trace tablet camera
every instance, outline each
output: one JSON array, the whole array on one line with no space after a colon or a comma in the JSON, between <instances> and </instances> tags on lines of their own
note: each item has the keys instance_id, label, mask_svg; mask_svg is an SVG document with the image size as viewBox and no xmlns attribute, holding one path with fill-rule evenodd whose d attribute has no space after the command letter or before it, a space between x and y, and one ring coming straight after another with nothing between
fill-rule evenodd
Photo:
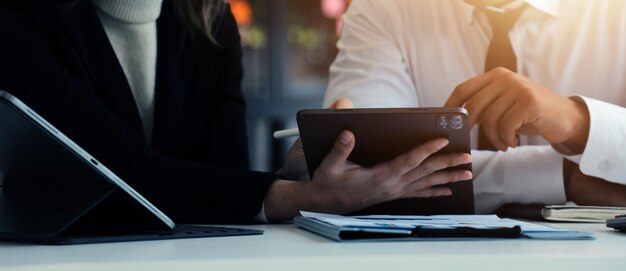
<instances>
[{"instance_id":1,"label":"tablet camera","mask_svg":"<svg viewBox=\"0 0 626 271\"><path fill-rule=\"evenodd\" d=\"M455 129L459 129L463 128L463 119L461 116L457 115L451 117L451 128Z\"/></svg>"},{"instance_id":2,"label":"tablet camera","mask_svg":"<svg viewBox=\"0 0 626 271\"><path fill-rule=\"evenodd\" d=\"M437 119L437 123L440 129L445 129L449 128L456 129L462 129L464 126L463 121L463 117L459 115L454 115L452 116L438 116Z\"/></svg>"},{"instance_id":3,"label":"tablet camera","mask_svg":"<svg viewBox=\"0 0 626 271\"><path fill-rule=\"evenodd\" d=\"M446 129L449 125L449 124L448 120L446 116L439 116L437 119L437 121L439 128L444 129Z\"/></svg>"}]
</instances>

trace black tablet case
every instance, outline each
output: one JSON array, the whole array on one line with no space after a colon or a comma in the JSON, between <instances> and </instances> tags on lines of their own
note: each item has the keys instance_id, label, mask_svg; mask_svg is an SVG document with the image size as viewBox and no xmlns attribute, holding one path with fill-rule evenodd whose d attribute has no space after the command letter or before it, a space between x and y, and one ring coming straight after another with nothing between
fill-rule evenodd
<instances>
[{"instance_id":1,"label":"black tablet case","mask_svg":"<svg viewBox=\"0 0 626 271\"><path fill-rule=\"evenodd\" d=\"M323 159L330 151L337 137L342 130L351 130L355 135L356 145L348 160L363 166L371 166L381 162L390 160L429 140L442 137L449 139L450 144L437 153L470 153L471 148L466 110L459 108L380 108L376 109L312 109L298 111L297 121L309 172L311 177ZM376 205L354 213L358 215L365 214L423 215L444 214L474 214L473 186L471 181L466 181L445 185L452 190L453 196L444 197L400 199ZM452 128L450 120L454 116L461 116L464 125L459 129ZM472 170L471 164L454 167L460 169ZM441 116L446 118L448 124L444 126L439 124Z\"/></svg>"},{"instance_id":2,"label":"black tablet case","mask_svg":"<svg viewBox=\"0 0 626 271\"><path fill-rule=\"evenodd\" d=\"M6 99L10 95L0 90L0 151L0 240L50 244L69 244L143 240L185 238L224 235L260 234L262 231L236 229L230 232L199 233L184 235L172 234L172 229L92 166L97 160L86 161ZM48 130L56 131L52 126Z\"/></svg>"}]
</instances>

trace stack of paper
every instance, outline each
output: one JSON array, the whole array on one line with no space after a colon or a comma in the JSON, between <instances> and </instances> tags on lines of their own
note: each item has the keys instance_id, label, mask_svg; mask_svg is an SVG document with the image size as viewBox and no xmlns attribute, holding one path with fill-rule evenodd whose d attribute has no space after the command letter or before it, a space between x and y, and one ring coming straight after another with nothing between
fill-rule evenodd
<instances>
[{"instance_id":1,"label":"stack of paper","mask_svg":"<svg viewBox=\"0 0 626 271\"><path fill-rule=\"evenodd\" d=\"M353 217L307 212L301 212L302 216L294 219L294 223L303 228L331 239L338 241L397 240L470 240L478 238L512 238L525 237L535 239L552 239L556 240L573 239L579 240L594 239L591 233L554 228L510 219L501 219L494 215L446 215L424 216L396 216L386 215L364 216L351 216Z\"/></svg>"}]
</instances>

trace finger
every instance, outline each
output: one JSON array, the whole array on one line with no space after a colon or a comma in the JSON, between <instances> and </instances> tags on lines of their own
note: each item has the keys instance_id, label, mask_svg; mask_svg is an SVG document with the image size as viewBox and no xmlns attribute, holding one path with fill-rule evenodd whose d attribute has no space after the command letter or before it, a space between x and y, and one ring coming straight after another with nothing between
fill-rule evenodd
<instances>
[{"instance_id":1,"label":"finger","mask_svg":"<svg viewBox=\"0 0 626 271\"><path fill-rule=\"evenodd\" d=\"M420 165L426 158L440 150L449 144L448 140L444 138L440 138L438 139L434 139L422 144L408 152L402 155L397 157L389 162L377 165L374 169L379 172L381 172L385 175L390 176L401 176L414 169Z\"/></svg>"},{"instance_id":2,"label":"finger","mask_svg":"<svg viewBox=\"0 0 626 271\"><path fill-rule=\"evenodd\" d=\"M336 140L334 145L332 149L329 153L323 160L320 165L320 168L323 168L332 172L335 171L340 171L343 167L348 157L354 148L355 142L354 134L348 130L343 130L340 134Z\"/></svg>"},{"instance_id":3,"label":"finger","mask_svg":"<svg viewBox=\"0 0 626 271\"><path fill-rule=\"evenodd\" d=\"M431 188L403 195L401 198L426 198L435 197L448 196L452 195L452 192L450 188L444 187L434 187L432 188Z\"/></svg>"},{"instance_id":4,"label":"finger","mask_svg":"<svg viewBox=\"0 0 626 271\"><path fill-rule=\"evenodd\" d=\"M488 108L484 109L480 122L483 127L485 134L493 146L502 151L506 151L508 145L502 141L499 133L500 129L499 125L503 116L516 102L517 95L513 90L509 90L502 94L498 100L493 102Z\"/></svg>"},{"instance_id":5,"label":"finger","mask_svg":"<svg viewBox=\"0 0 626 271\"><path fill-rule=\"evenodd\" d=\"M497 130L498 116L494 116L496 117L491 117L482 121L480 125L482 130L483 130L486 137L489 142L496 150L505 151L507 150L506 146L507 145L501 142ZM488 109L485 115L491 115Z\"/></svg>"},{"instance_id":6,"label":"finger","mask_svg":"<svg viewBox=\"0 0 626 271\"><path fill-rule=\"evenodd\" d=\"M492 81L492 76L487 73L483 74L465 81L457 86L449 97L443 107L461 107L468 100Z\"/></svg>"},{"instance_id":7,"label":"finger","mask_svg":"<svg viewBox=\"0 0 626 271\"><path fill-rule=\"evenodd\" d=\"M414 181L407 186L406 192L411 193L431 188L435 186L462 181L471 180L473 175L471 171L467 170L453 170L451 171L442 171L436 172L424 177Z\"/></svg>"},{"instance_id":8,"label":"finger","mask_svg":"<svg viewBox=\"0 0 626 271\"><path fill-rule=\"evenodd\" d=\"M350 99L346 98L341 98L339 99L338 99L329 106L330 109L344 109L353 108L353 103Z\"/></svg>"},{"instance_id":9,"label":"finger","mask_svg":"<svg viewBox=\"0 0 626 271\"><path fill-rule=\"evenodd\" d=\"M295 141L290 149L297 152L303 153L303 151L302 142L300 137L298 137L296 141Z\"/></svg>"},{"instance_id":10,"label":"finger","mask_svg":"<svg viewBox=\"0 0 626 271\"><path fill-rule=\"evenodd\" d=\"M457 153L453 154L449 154L433 156L430 157L423 162L416 168L410 171L403 176L403 180L411 182L432 174L434 172L447 168L464 164L467 164L471 162L471 155L466 153Z\"/></svg>"},{"instance_id":11,"label":"finger","mask_svg":"<svg viewBox=\"0 0 626 271\"><path fill-rule=\"evenodd\" d=\"M476 124L481 122L484 115L484 111L488 108L493 104L498 102L498 100L503 94L507 90L505 85L497 80L487 85L468 100L465 104L465 108L468 112L468 117L470 124L470 128Z\"/></svg>"},{"instance_id":12,"label":"finger","mask_svg":"<svg viewBox=\"0 0 626 271\"><path fill-rule=\"evenodd\" d=\"M517 132L520 127L527 122L527 115L526 115L523 107L518 102L516 104L510 107L500 120L498 124L500 137L503 142L509 146L514 147L518 146L518 141Z\"/></svg>"},{"instance_id":13,"label":"finger","mask_svg":"<svg viewBox=\"0 0 626 271\"><path fill-rule=\"evenodd\" d=\"M430 176L426 179L415 182L412 187L407 190L409 191L400 197L403 198L412 198L419 197L421 198L428 197L449 196L453 194L450 188L440 185L462 181L467 181L471 180L472 176L471 171L455 171L453 172L439 172Z\"/></svg>"}]
</instances>

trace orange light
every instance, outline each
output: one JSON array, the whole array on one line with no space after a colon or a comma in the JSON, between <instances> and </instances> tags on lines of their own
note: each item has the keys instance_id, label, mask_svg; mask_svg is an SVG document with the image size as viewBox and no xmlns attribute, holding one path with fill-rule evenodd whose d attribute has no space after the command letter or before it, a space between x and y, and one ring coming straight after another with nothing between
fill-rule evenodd
<instances>
[{"instance_id":1,"label":"orange light","mask_svg":"<svg viewBox=\"0 0 626 271\"><path fill-rule=\"evenodd\" d=\"M230 2L231 10L232 12L239 27L243 27L250 26L253 20L253 15L251 7L247 0L230 0L226 2Z\"/></svg>"}]
</instances>

